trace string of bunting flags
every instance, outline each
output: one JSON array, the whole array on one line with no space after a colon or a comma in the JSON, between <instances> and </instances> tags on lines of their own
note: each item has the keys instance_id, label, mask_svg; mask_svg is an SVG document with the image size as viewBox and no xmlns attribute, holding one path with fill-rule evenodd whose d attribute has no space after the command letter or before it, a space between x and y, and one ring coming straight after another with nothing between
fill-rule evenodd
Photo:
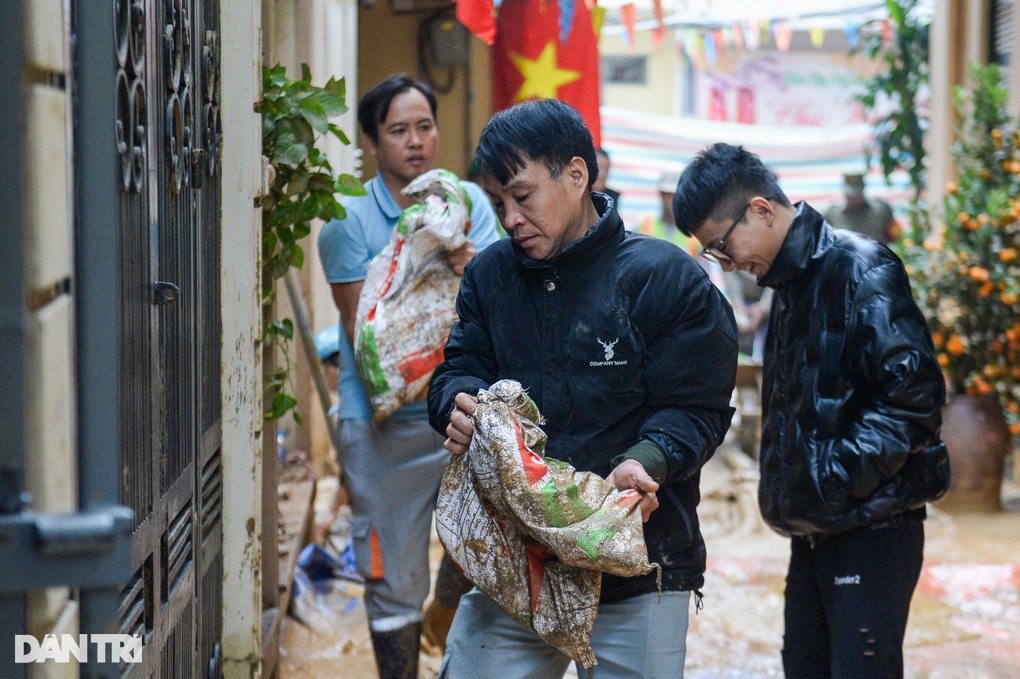
<instances>
[{"instance_id":1,"label":"string of bunting flags","mask_svg":"<svg viewBox=\"0 0 1020 679\"><path fill-rule=\"evenodd\" d=\"M696 37L712 43L719 52L725 48L737 51L754 50L772 44L782 51L788 49L794 32L807 33L814 48L821 48L829 34L844 33L850 46L857 46L861 29L880 29L886 40L892 40L892 30L888 21L889 9L884 0L729 0L725 3L709 1L681 3L683 8L664 17L661 4L672 0L600 0L610 11L612 19L605 28L604 34L621 34L624 41L632 44L636 33L642 31L661 32L668 27L687 35L687 42L693 44ZM931 18L934 12L934 0L920 0L910 12L920 18ZM639 9L643 11L644 19L638 20Z\"/></svg>"},{"instance_id":2,"label":"string of bunting flags","mask_svg":"<svg viewBox=\"0 0 1020 679\"><path fill-rule=\"evenodd\" d=\"M613 23L604 25L607 9L595 0L503 0L497 5L491 0L455 0L457 20L492 47L494 109L499 110L528 99L551 96L570 104L581 113L599 144L601 133L599 106L599 36L617 33L633 47L636 31L650 30L653 47L662 44L668 27L674 32L676 48L684 53L694 67L703 70L729 52L737 54L771 47L782 52L790 50L796 32L805 32L816 49L822 49L829 34L841 30L851 48L858 45L863 31L880 30L886 42L893 39L885 3L829 0L811 6L814 10L795 16L761 18L735 13L739 3L713 5L715 14L664 14L663 0L638 0L651 3L651 19L638 21L638 9L635 1L601 0L611 8ZM766 3L757 8L764 13L779 8L765 0L755 0Z\"/></svg>"},{"instance_id":3,"label":"string of bunting flags","mask_svg":"<svg viewBox=\"0 0 1020 679\"><path fill-rule=\"evenodd\" d=\"M620 34L624 43L634 49L636 32L647 30L652 31L652 44L655 48L661 43L666 27L674 29L677 44L694 64L713 63L726 52L737 53L751 52L771 46L782 52L789 52L795 32L806 32L814 49L822 49L829 34L837 30L845 36L846 45L852 49L858 46L864 29L873 27L881 31L884 42L889 43L894 39L888 18L865 15L859 19L841 18L835 22L830 17L808 18L751 18L724 25L701 23L681 18L636 20L637 13L633 2L619 7L619 24L604 27L603 34ZM661 3L656 1L657 11L661 15Z\"/></svg>"}]
</instances>

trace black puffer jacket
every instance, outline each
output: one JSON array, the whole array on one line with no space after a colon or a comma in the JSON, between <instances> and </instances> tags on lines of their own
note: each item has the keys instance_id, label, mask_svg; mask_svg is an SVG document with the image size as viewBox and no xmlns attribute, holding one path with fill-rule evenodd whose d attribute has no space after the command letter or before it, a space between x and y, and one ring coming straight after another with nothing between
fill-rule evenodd
<instances>
[{"instance_id":1,"label":"black puffer jacket","mask_svg":"<svg viewBox=\"0 0 1020 679\"><path fill-rule=\"evenodd\" d=\"M532 260L505 238L475 256L465 271L457 302L458 318L446 347L445 360L435 371L428 394L430 421L436 430L444 433L457 392L473 394L500 379L511 378L525 386L546 419L547 455L606 477L613 468L612 459L645 438L666 452L668 470L657 494L660 505L644 527L650 560L662 564L664 590L698 589L703 583L705 550L696 513L701 467L724 438L733 412L729 405L735 379L736 331L731 308L695 260L671 243L625 231L618 215L598 194L593 198L602 217L583 238L568 246L552 263ZM654 573L635 578L604 577L602 599L607 602L657 590Z\"/></svg>"},{"instance_id":2,"label":"black puffer jacket","mask_svg":"<svg viewBox=\"0 0 1020 679\"><path fill-rule=\"evenodd\" d=\"M948 487L948 458L939 438L945 386L927 325L911 295L909 282L902 263L888 248L851 232L834 229L809 205L802 203L778 256L759 284L776 289L765 353L759 499L764 519L781 534L821 539L867 525L923 520L924 503L940 497Z\"/></svg>"}]
</instances>

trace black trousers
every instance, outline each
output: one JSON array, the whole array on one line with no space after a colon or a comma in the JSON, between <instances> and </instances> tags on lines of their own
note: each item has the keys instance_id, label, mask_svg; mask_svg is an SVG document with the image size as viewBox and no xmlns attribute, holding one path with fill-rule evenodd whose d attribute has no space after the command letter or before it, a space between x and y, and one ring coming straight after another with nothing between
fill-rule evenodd
<instances>
[{"instance_id":1,"label":"black trousers","mask_svg":"<svg viewBox=\"0 0 1020 679\"><path fill-rule=\"evenodd\" d=\"M922 523L912 525L858 530L825 544L812 547L805 539L793 538L785 596L785 632L782 656L786 679L901 679L903 675L902 647L912 595L919 578L923 560L924 532Z\"/></svg>"}]
</instances>

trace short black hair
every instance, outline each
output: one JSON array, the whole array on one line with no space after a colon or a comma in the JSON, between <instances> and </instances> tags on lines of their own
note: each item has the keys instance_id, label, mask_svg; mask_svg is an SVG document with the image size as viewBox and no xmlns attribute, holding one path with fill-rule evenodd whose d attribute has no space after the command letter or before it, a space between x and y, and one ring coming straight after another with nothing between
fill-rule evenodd
<instances>
[{"instance_id":1,"label":"short black hair","mask_svg":"<svg viewBox=\"0 0 1020 679\"><path fill-rule=\"evenodd\" d=\"M378 142L378 126L386 119L392 101L395 97L412 89L418 89L428 101L434 120L437 114L437 99L432 89L425 83L414 79L406 74L398 74L389 77L376 85L364 94L359 103L357 113L359 124L363 133L375 142Z\"/></svg>"},{"instance_id":2,"label":"short black hair","mask_svg":"<svg viewBox=\"0 0 1020 679\"><path fill-rule=\"evenodd\" d=\"M769 196L779 204L789 207L790 203L784 192L780 189L775 176L757 155L739 146L722 143L717 143L699 153L684 170L679 180L672 204L676 227L689 236L709 218L719 221L735 218L753 196Z\"/></svg>"},{"instance_id":3,"label":"short black hair","mask_svg":"<svg viewBox=\"0 0 1020 679\"><path fill-rule=\"evenodd\" d=\"M476 160L483 169L492 173L501 184L507 184L530 160L544 164L553 178L557 178L573 157L581 157L588 168L588 190L590 190L599 174L592 135L580 114L571 106L555 99L539 99L522 102L495 114L484 127L476 154Z\"/></svg>"}]
</instances>

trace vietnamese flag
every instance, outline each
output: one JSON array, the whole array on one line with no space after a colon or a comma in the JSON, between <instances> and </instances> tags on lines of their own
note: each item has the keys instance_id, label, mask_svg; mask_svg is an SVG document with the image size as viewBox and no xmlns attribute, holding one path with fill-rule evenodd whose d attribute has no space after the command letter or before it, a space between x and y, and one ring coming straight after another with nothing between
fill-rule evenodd
<instances>
[{"instance_id":1,"label":"vietnamese flag","mask_svg":"<svg viewBox=\"0 0 1020 679\"><path fill-rule=\"evenodd\" d=\"M498 13L496 37L493 49L494 105L497 111L524 100L554 97L576 108L587 124L596 146L600 145L599 86L599 62L598 47L591 14L585 0L503 0Z\"/></svg>"},{"instance_id":2,"label":"vietnamese flag","mask_svg":"<svg viewBox=\"0 0 1020 679\"><path fill-rule=\"evenodd\" d=\"M493 45L496 29L493 4L493 0L456 0L456 18L473 33L489 45Z\"/></svg>"}]
</instances>

